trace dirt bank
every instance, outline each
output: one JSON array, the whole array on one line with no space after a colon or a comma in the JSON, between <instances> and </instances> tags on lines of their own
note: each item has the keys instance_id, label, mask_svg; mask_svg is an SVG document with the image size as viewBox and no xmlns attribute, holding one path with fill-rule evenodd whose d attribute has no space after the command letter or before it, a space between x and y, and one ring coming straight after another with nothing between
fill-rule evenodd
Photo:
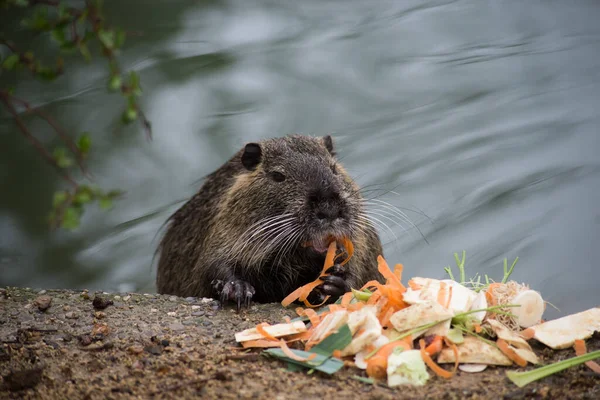
<instances>
[{"instance_id":1,"label":"dirt bank","mask_svg":"<svg viewBox=\"0 0 600 400\"><path fill-rule=\"evenodd\" d=\"M593 399L600 398L600 379L584 367L576 367L521 389L506 379L503 368L491 368L480 374L460 373L449 381L433 377L424 388L404 387L393 389L365 384L352 379L352 375L363 375L361 370L347 368L332 376L287 371L285 363L252 352L245 354L235 349L234 333L265 321L273 323L282 322L284 315L295 316L277 304L257 305L239 315L230 309L219 310L213 300L156 295L132 294L101 294L94 303L95 293L60 290L36 291L18 288L0 288L0 398L86 399L155 398L214 398L235 399L242 398L295 399L323 398L402 399L427 398L459 399L502 398L550 398ZM557 352L534 346L544 363L574 356L572 349ZM600 349L600 335L596 335L588 344L590 350Z\"/></svg>"}]
</instances>

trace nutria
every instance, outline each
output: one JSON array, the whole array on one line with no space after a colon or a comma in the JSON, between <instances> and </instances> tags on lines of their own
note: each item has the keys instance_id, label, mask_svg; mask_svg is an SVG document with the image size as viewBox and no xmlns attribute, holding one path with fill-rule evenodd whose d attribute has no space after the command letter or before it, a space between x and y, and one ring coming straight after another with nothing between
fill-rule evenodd
<instances>
[{"instance_id":1,"label":"nutria","mask_svg":"<svg viewBox=\"0 0 600 400\"><path fill-rule=\"evenodd\" d=\"M336 159L331 136L315 137L295 135L248 144L227 162L207 177L199 192L169 218L167 231L159 246L160 256L157 274L157 288L159 293L183 296L220 297L222 303L231 300L237 302L238 310L243 303L247 307L252 300L262 303L280 301L298 287L316 279L323 267L328 238L348 237L354 245L354 254L348 264L331 268L324 284L313 290L312 301L322 301L328 294L332 302L351 288L358 288L368 281L382 278L377 269L377 256L383 253L380 239L365 213L359 188Z\"/></svg>"}]
</instances>

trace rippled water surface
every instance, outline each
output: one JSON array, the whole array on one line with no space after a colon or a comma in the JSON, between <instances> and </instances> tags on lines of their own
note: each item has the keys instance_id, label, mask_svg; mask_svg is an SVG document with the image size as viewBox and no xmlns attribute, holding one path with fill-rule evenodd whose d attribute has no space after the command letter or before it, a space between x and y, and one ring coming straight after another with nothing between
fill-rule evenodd
<instances>
[{"instance_id":1,"label":"rippled water surface","mask_svg":"<svg viewBox=\"0 0 600 400\"><path fill-rule=\"evenodd\" d=\"M39 287L69 287L112 290L154 291L152 259L161 225L199 186L200 178L218 167L247 141L293 133L334 134L341 159L361 185L371 190L366 195L398 206L418 228L393 216L382 202L378 217L387 260L404 263L406 276L444 277L443 267L452 264L454 251L467 251L467 272L501 278L503 258L520 256L513 277L541 291L560 311L548 309L549 318L600 304L597 286L600 281L600 5L597 1L559 2L407 1L258 1L216 2L131 0L126 2L107 2L109 21L141 35L129 38L122 57L123 66L140 72L144 91L143 106L154 127L154 141L147 142L139 126L123 127L119 120L123 100L106 92L107 69L100 58L90 65L73 63L69 73L40 92L38 85L23 81L17 85L17 93L55 114L70 131L92 130L96 148L89 165L98 185L125 188L128 194L110 213L89 209L78 232L49 233L44 220L53 191L63 184L19 134L4 110L0 124L0 284ZM44 141L51 137L49 129L37 120L27 120ZM49 44L40 36L30 46L39 50Z\"/></svg>"}]
</instances>

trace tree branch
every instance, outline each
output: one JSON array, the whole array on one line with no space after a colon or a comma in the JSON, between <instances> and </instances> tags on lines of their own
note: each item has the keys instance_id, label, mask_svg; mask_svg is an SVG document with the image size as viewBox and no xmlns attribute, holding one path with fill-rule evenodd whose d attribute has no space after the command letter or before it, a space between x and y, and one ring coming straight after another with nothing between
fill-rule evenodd
<instances>
[{"instance_id":1,"label":"tree branch","mask_svg":"<svg viewBox=\"0 0 600 400\"><path fill-rule=\"evenodd\" d=\"M14 107L11 101L11 97L9 93L3 90L0 90L0 97L10 113L13 117L22 134L25 136L36 149L47 161L49 163L57 169L64 179L70 183L74 188L78 187L78 183L65 171L59 166L57 162L52 156L44 147L41 142L33 136Z\"/></svg>"}]
</instances>

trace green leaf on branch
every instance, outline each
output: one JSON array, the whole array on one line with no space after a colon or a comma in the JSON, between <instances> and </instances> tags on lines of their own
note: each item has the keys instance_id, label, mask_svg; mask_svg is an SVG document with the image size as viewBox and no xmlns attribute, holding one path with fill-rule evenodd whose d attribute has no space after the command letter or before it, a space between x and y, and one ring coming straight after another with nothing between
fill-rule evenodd
<instances>
[{"instance_id":1,"label":"green leaf on branch","mask_svg":"<svg viewBox=\"0 0 600 400\"><path fill-rule=\"evenodd\" d=\"M19 55L17 54L12 54L6 58L2 63L2 67L7 70L12 70L18 63L20 59Z\"/></svg>"},{"instance_id":2,"label":"green leaf on branch","mask_svg":"<svg viewBox=\"0 0 600 400\"><path fill-rule=\"evenodd\" d=\"M140 96L142 93L140 85L140 81L139 74L135 71L131 71L130 74L130 86L132 90L132 93L136 96Z\"/></svg>"},{"instance_id":3,"label":"green leaf on branch","mask_svg":"<svg viewBox=\"0 0 600 400\"><path fill-rule=\"evenodd\" d=\"M130 123L134 121L138 118L138 113L136 108L130 105L124 112L122 116L122 121L125 123Z\"/></svg>"},{"instance_id":4,"label":"green leaf on branch","mask_svg":"<svg viewBox=\"0 0 600 400\"><path fill-rule=\"evenodd\" d=\"M69 230L73 230L79 227L82 213L82 209L78 207L68 207L65 211L62 217L62 227Z\"/></svg>"},{"instance_id":5,"label":"green leaf on branch","mask_svg":"<svg viewBox=\"0 0 600 400\"><path fill-rule=\"evenodd\" d=\"M114 46L116 48L121 48L124 44L126 39L126 35L125 31L121 30L122 29L117 29L115 33Z\"/></svg>"},{"instance_id":6,"label":"green leaf on branch","mask_svg":"<svg viewBox=\"0 0 600 400\"><path fill-rule=\"evenodd\" d=\"M69 196L69 192L65 191L58 191L54 193L53 202L53 207L56 208L60 206L66 202Z\"/></svg>"},{"instance_id":7,"label":"green leaf on branch","mask_svg":"<svg viewBox=\"0 0 600 400\"><path fill-rule=\"evenodd\" d=\"M103 45L107 48L112 50L115 46L115 35L114 31L111 31L103 30L102 29L98 31L98 38Z\"/></svg>"},{"instance_id":8,"label":"green leaf on branch","mask_svg":"<svg viewBox=\"0 0 600 400\"><path fill-rule=\"evenodd\" d=\"M57 27L51 31L51 35L54 40L59 44L62 45L67 40L64 28L60 27Z\"/></svg>"},{"instance_id":9,"label":"green leaf on branch","mask_svg":"<svg viewBox=\"0 0 600 400\"><path fill-rule=\"evenodd\" d=\"M99 200L99 205L101 209L106 210L111 209L113 206L113 202L111 198L107 196L103 197L102 196Z\"/></svg>"},{"instance_id":10,"label":"green leaf on branch","mask_svg":"<svg viewBox=\"0 0 600 400\"><path fill-rule=\"evenodd\" d=\"M85 156L89 151L91 147L92 143L91 138L89 132L84 132L79 138L77 142L77 147L81 153Z\"/></svg>"},{"instance_id":11,"label":"green leaf on branch","mask_svg":"<svg viewBox=\"0 0 600 400\"><path fill-rule=\"evenodd\" d=\"M81 205L88 203L92 201L92 197L90 193L85 191L81 192L79 192L75 195L74 200L74 204Z\"/></svg>"},{"instance_id":12,"label":"green leaf on branch","mask_svg":"<svg viewBox=\"0 0 600 400\"><path fill-rule=\"evenodd\" d=\"M67 151L64 147L59 147L54 150L53 155L54 158L57 164L60 168L68 168L73 165L73 160L70 156Z\"/></svg>"},{"instance_id":13,"label":"green leaf on branch","mask_svg":"<svg viewBox=\"0 0 600 400\"><path fill-rule=\"evenodd\" d=\"M112 75L110 79L108 85L108 89L111 91L116 91L120 89L122 84L122 81L120 76L118 75Z\"/></svg>"}]
</instances>

